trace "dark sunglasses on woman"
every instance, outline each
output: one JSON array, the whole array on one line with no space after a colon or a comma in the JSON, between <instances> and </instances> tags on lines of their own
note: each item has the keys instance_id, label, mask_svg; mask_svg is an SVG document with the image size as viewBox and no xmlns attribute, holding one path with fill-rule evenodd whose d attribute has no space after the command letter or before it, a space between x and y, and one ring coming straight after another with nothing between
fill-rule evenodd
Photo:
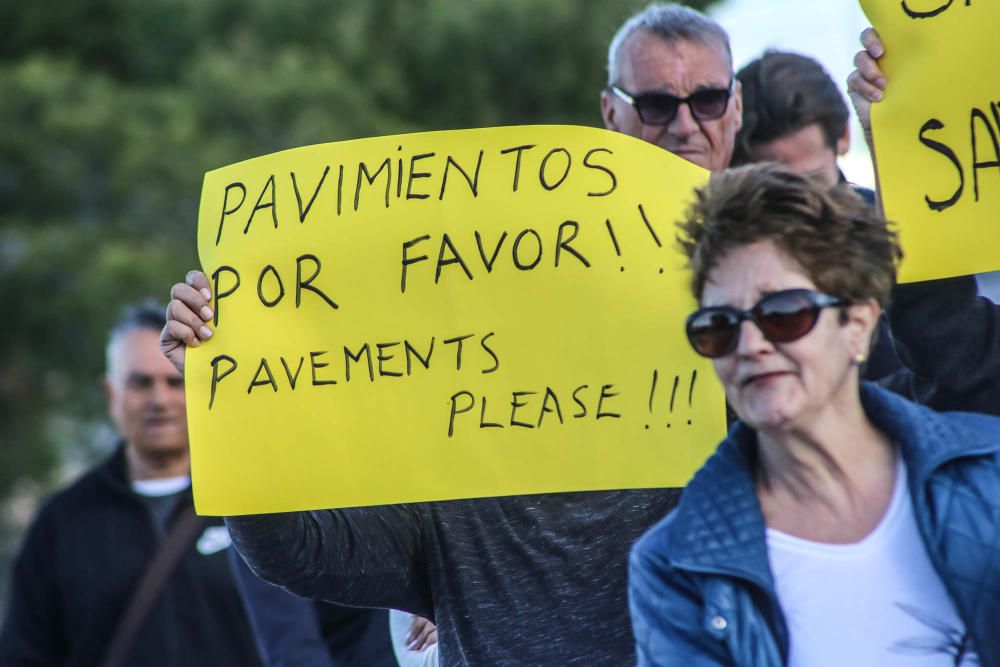
<instances>
[{"instance_id":1,"label":"dark sunglasses on woman","mask_svg":"<svg viewBox=\"0 0 1000 667\"><path fill-rule=\"evenodd\" d=\"M742 321L751 320L759 329L766 339L774 343L788 343L803 337L813 329L823 308L849 305L849 301L819 293L808 289L788 289L764 295L750 310L741 310L731 306L716 306L700 308L688 316L686 323L687 336L694 350L703 357L716 358L725 356L735 351L738 344Z\"/></svg>"},{"instance_id":2,"label":"dark sunglasses on woman","mask_svg":"<svg viewBox=\"0 0 1000 667\"><path fill-rule=\"evenodd\" d=\"M703 121L719 119L725 113L734 85L732 81L728 88L706 88L698 90L686 97L678 97L668 93L655 91L632 94L613 84L609 86L609 90L628 104L634 107L642 123L648 125L668 125L674 120L681 104L687 104L692 115L696 120Z\"/></svg>"}]
</instances>

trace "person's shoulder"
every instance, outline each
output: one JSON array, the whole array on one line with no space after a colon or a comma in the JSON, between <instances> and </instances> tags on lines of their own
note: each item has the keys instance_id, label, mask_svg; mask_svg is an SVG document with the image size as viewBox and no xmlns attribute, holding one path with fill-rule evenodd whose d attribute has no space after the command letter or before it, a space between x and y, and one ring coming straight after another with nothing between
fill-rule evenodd
<instances>
[{"instance_id":1,"label":"person's shoulder","mask_svg":"<svg viewBox=\"0 0 1000 667\"><path fill-rule=\"evenodd\" d=\"M944 412L938 414L941 419L980 437L985 441L994 443L1000 446L1000 416L970 412Z\"/></svg>"},{"instance_id":2,"label":"person's shoulder","mask_svg":"<svg viewBox=\"0 0 1000 667\"><path fill-rule=\"evenodd\" d=\"M976 412L956 411L939 411L925 405L887 391L882 387L867 386L863 391L863 399L870 395L877 399L874 406L877 410L901 414L909 420L932 424L931 437L957 437L977 439L983 438L989 441L1000 441L1000 416ZM958 433L948 433L954 430Z\"/></svg>"},{"instance_id":3,"label":"person's shoulder","mask_svg":"<svg viewBox=\"0 0 1000 667\"><path fill-rule=\"evenodd\" d=\"M868 188L852 183L849 184L850 189L869 205L874 206L876 202L876 195L874 191Z\"/></svg>"},{"instance_id":4,"label":"person's shoulder","mask_svg":"<svg viewBox=\"0 0 1000 667\"><path fill-rule=\"evenodd\" d=\"M111 483L108 461L104 461L86 470L77 478L67 485L56 490L43 501L37 516L37 521L52 521L63 517L76 515L84 511L96 502L106 503L111 491Z\"/></svg>"},{"instance_id":5,"label":"person's shoulder","mask_svg":"<svg viewBox=\"0 0 1000 667\"><path fill-rule=\"evenodd\" d=\"M716 451L695 474L687 486L682 491L678 503L672 511L650 527L634 545L632 551L633 564L644 564L648 566L653 564L666 565L670 555L680 542L689 540L693 523L698 522L701 511L702 497L715 486L719 478L717 472L722 460L728 455L724 452Z\"/></svg>"},{"instance_id":6,"label":"person's shoulder","mask_svg":"<svg viewBox=\"0 0 1000 667\"><path fill-rule=\"evenodd\" d=\"M750 451L755 445L755 436L750 428L736 421L727 437L696 473L683 491L676 508L648 530L633 548L634 564L643 563L667 568L672 559L701 558L703 550L728 539L728 532L732 526L744 525L751 518L759 518L750 470Z\"/></svg>"},{"instance_id":7,"label":"person's shoulder","mask_svg":"<svg viewBox=\"0 0 1000 667\"><path fill-rule=\"evenodd\" d=\"M670 555L677 538L676 525L684 520L683 513L690 510L684 506L683 497L681 503L669 514L649 528L632 547L630 557L630 565L631 569L656 570L669 569Z\"/></svg>"}]
</instances>

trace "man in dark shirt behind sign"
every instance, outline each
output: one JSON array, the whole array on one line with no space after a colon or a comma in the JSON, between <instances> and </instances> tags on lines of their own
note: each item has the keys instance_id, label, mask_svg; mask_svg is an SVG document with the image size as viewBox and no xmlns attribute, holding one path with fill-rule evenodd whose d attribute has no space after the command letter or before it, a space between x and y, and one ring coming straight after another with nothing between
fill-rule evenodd
<instances>
[{"instance_id":1,"label":"man in dark shirt behind sign","mask_svg":"<svg viewBox=\"0 0 1000 667\"><path fill-rule=\"evenodd\" d=\"M626 603L626 564L629 545L675 505L679 489L548 494L238 517L227 520L234 540L251 567L263 578L306 596L355 605L395 608L429 618L437 624L441 665L627 665L636 662ZM734 79L727 35L719 26L696 11L674 5L651 6L625 23L615 36L609 50L609 86L602 96L602 113L607 127L654 143L710 170L727 167L740 121L739 84ZM202 272L191 272L186 282L174 286L161 346L178 368L183 369L185 347L207 337L202 332L212 319L200 315L212 305L209 284ZM664 91L685 99L679 106L663 96L643 96L650 91Z\"/></svg>"}]
</instances>

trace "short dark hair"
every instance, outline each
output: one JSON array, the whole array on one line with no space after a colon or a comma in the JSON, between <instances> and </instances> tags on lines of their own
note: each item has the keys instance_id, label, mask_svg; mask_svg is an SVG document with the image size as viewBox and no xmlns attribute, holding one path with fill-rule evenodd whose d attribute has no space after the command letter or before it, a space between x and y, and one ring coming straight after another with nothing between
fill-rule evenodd
<instances>
[{"instance_id":1,"label":"short dark hair","mask_svg":"<svg viewBox=\"0 0 1000 667\"><path fill-rule=\"evenodd\" d=\"M743 125L737 136L732 165L751 163L750 150L753 145L778 139L813 124L819 124L827 146L835 148L838 140L845 132L849 118L849 110L846 102L832 78L817 61L799 54L767 50L763 56L749 63L737 72L736 77L742 83Z\"/></svg>"},{"instance_id":2,"label":"short dark hair","mask_svg":"<svg viewBox=\"0 0 1000 667\"><path fill-rule=\"evenodd\" d=\"M874 299L885 309L895 282L896 266L902 256L896 233L886 221L845 184L829 188L812 178L772 163L761 163L735 168L712 176L709 183L696 191L696 199L679 224L678 242L689 260L692 293L700 301L709 273L729 251L761 241L770 241L799 264L819 290L829 295L856 302Z\"/></svg>"},{"instance_id":3,"label":"short dark hair","mask_svg":"<svg viewBox=\"0 0 1000 667\"><path fill-rule=\"evenodd\" d=\"M154 299L147 299L143 301L128 305L123 309L119 318L109 331L106 350L106 368L110 370L114 345L121 336L135 330L150 330L159 333L166 325L165 307L160 306Z\"/></svg>"}]
</instances>

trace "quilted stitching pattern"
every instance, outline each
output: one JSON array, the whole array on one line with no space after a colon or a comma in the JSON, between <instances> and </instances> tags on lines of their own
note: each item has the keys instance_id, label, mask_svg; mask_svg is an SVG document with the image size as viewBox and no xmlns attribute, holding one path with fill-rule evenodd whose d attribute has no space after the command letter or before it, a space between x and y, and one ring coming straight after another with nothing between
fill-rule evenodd
<instances>
[{"instance_id":1,"label":"quilted stitching pattern","mask_svg":"<svg viewBox=\"0 0 1000 667\"><path fill-rule=\"evenodd\" d=\"M996 631L1000 616L1000 418L958 413L938 414L865 384L861 396L867 414L879 428L901 445L908 471L911 497L926 546L974 638L982 665L1000 665L1000 636ZM673 567L701 580L705 606L730 607L751 599L747 583L755 584L773 596L773 582L768 564L764 524L751 479L749 459L755 446L754 432L739 423L688 486L676 511L648 534L639 547L647 551L660 550ZM748 618L735 619L746 629L754 628L730 646L738 664L754 652L751 644L762 639L759 633L768 633L763 610L752 606ZM711 580L723 585L704 585Z\"/></svg>"}]
</instances>

